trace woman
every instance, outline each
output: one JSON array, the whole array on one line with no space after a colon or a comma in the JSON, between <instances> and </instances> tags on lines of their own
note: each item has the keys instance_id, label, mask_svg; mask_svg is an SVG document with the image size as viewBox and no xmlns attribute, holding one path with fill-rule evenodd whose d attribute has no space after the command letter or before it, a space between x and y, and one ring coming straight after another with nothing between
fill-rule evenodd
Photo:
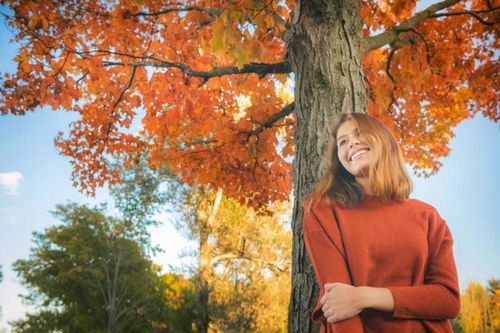
<instances>
[{"instance_id":1,"label":"woman","mask_svg":"<svg viewBox=\"0 0 500 333\"><path fill-rule=\"evenodd\" d=\"M458 279L452 249L453 238L445 222L431 205L409 198L412 188L412 184L405 168L402 156L395 139L384 125L374 117L359 113L341 114L333 131L332 141L328 151L329 168L314 190L304 200L303 234L308 254L315 271L320 291L320 297L312 316L313 320L323 323L321 332L349 333L366 332L453 332L448 319L457 317L460 307Z\"/></svg>"}]
</instances>

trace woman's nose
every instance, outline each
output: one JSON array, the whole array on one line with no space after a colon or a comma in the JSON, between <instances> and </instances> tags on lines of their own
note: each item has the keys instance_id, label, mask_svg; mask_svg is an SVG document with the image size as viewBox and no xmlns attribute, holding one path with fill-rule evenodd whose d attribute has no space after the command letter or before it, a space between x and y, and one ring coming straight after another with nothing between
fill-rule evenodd
<instances>
[{"instance_id":1,"label":"woman's nose","mask_svg":"<svg viewBox=\"0 0 500 333\"><path fill-rule=\"evenodd\" d=\"M352 138L354 139L350 140L350 147L352 147L356 145L359 145L360 143L359 139L357 138Z\"/></svg>"}]
</instances>

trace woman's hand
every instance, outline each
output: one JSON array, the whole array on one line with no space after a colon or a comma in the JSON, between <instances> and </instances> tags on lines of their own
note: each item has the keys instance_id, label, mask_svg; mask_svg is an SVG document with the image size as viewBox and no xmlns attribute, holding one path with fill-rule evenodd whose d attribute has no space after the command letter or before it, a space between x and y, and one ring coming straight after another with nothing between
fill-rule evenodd
<instances>
[{"instance_id":1,"label":"woman's hand","mask_svg":"<svg viewBox=\"0 0 500 333\"><path fill-rule=\"evenodd\" d=\"M373 308L381 311L392 312L394 309L394 300L390 290L386 288L361 286L357 287L342 283L327 283L325 286L325 294L320 300L323 312L328 322L332 323L348 319L357 315L365 308Z\"/></svg>"},{"instance_id":2,"label":"woman's hand","mask_svg":"<svg viewBox=\"0 0 500 333\"><path fill-rule=\"evenodd\" d=\"M321 299L322 308L324 315L329 323L332 323L348 319L357 315L364 309L364 295L361 289L344 283L327 283L325 286L325 294Z\"/></svg>"}]
</instances>

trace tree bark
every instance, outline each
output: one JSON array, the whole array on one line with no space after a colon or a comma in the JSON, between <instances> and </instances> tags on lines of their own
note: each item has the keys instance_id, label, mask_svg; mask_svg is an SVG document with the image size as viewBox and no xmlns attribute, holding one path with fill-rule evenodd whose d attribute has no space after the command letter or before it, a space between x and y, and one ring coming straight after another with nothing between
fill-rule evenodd
<instances>
[{"instance_id":1,"label":"tree bark","mask_svg":"<svg viewBox=\"0 0 500 333\"><path fill-rule=\"evenodd\" d=\"M334 118L337 113L366 112L367 105L361 65L362 22L359 16L360 1L326 0L303 0L297 2L290 31L285 38L288 48L288 54L295 77L295 101L296 129L294 135L296 154L293 164L294 206L292 224L293 235L292 272L292 290L289 311L289 332L317 332L320 327L311 321L311 312L316 304L319 290L317 286L315 276L304 246L302 231L302 220L303 212L299 201L311 191L315 183L325 170L326 165L324 157L325 151L331 136Z\"/></svg>"},{"instance_id":2,"label":"tree bark","mask_svg":"<svg viewBox=\"0 0 500 333\"><path fill-rule=\"evenodd\" d=\"M198 322L197 333L206 333L210 324L209 301L211 286L211 275L212 265L211 267L212 254L211 247L208 241L209 234L211 234L215 219L217 215L222 197L223 192L222 188L218 188L213 205L210 208L210 212L199 212L197 217L200 225L199 241L200 263L198 268L199 284L198 299L199 297L198 316ZM205 198L204 194L201 198Z\"/></svg>"}]
</instances>

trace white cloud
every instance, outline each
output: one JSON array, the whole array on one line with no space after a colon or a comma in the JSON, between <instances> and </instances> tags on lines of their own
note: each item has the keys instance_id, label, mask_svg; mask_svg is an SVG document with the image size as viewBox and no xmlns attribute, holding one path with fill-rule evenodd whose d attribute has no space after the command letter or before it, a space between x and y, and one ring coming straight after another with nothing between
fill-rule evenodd
<instances>
[{"instance_id":1,"label":"white cloud","mask_svg":"<svg viewBox=\"0 0 500 333\"><path fill-rule=\"evenodd\" d=\"M2 189L2 193L0 194L11 195L18 195L18 189L22 180L23 180L23 175L19 172L16 171L12 172L0 173L0 189Z\"/></svg>"}]
</instances>

